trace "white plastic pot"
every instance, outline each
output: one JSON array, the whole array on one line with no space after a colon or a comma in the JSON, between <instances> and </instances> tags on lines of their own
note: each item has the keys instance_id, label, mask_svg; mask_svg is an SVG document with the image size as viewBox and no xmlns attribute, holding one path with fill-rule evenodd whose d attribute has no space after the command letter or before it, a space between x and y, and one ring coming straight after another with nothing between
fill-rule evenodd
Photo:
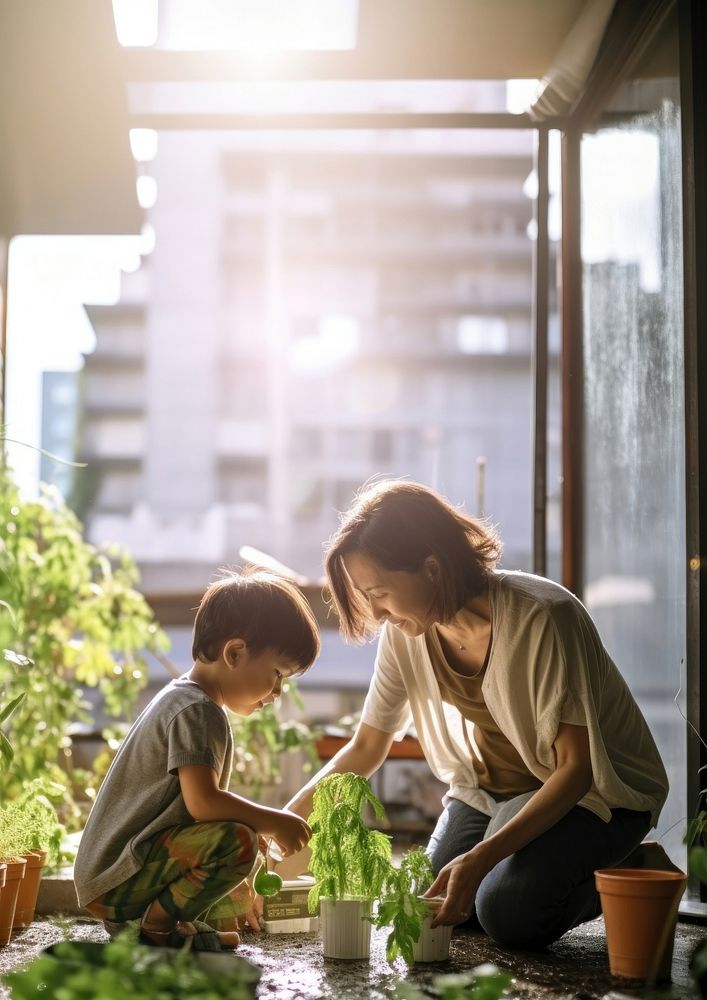
<instances>
[{"instance_id":1,"label":"white plastic pot","mask_svg":"<svg viewBox=\"0 0 707 1000\"><path fill-rule=\"evenodd\" d=\"M336 900L329 898L320 898L320 925L322 936L324 958L351 960L361 960L370 958L371 921L372 901L368 899L353 898Z\"/></svg>"},{"instance_id":2,"label":"white plastic pot","mask_svg":"<svg viewBox=\"0 0 707 1000\"><path fill-rule=\"evenodd\" d=\"M443 962L448 960L452 930L452 926L440 926L431 929L432 913L424 921L419 939L413 946L414 962Z\"/></svg>"}]
</instances>

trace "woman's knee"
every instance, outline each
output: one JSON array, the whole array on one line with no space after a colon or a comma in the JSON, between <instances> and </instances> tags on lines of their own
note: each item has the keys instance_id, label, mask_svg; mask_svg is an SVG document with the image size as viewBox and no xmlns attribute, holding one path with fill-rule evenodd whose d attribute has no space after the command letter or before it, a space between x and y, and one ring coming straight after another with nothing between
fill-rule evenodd
<instances>
[{"instance_id":1,"label":"woman's knee","mask_svg":"<svg viewBox=\"0 0 707 1000\"><path fill-rule=\"evenodd\" d=\"M565 931L556 928L556 908L550 903L535 877L526 878L522 873L513 873L507 869L501 872L493 871L482 882L476 897L476 913L482 929L499 945L512 948L531 950L542 948L556 940Z\"/></svg>"},{"instance_id":2,"label":"woman's knee","mask_svg":"<svg viewBox=\"0 0 707 1000\"><path fill-rule=\"evenodd\" d=\"M451 860L472 848L481 841L490 818L459 800L451 799L439 819L426 849L427 854L431 861L435 876Z\"/></svg>"}]
</instances>

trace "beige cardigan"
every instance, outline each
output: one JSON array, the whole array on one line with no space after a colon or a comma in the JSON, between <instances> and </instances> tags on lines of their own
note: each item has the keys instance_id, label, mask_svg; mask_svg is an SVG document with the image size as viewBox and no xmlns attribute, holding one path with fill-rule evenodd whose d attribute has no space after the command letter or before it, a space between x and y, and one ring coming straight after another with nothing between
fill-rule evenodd
<instances>
[{"instance_id":1,"label":"beige cardigan","mask_svg":"<svg viewBox=\"0 0 707 1000\"><path fill-rule=\"evenodd\" d=\"M654 826L667 796L669 781L647 724L625 682L601 642L595 626L584 606L568 591L552 581L525 573L497 571L490 575L489 594L492 616L492 641L482 692L491 715L533 774L544 783L555 768L553 745L561 721L588 727L594 784L579 803L608 822L612 807L650 812ZM468 737L473 741L473 724L467 723L456 708L442 702L424 635L411 639L387 623L381 634L374 673L362 713L362 722L401 738L412 719L427 760L434 774L449 786L448 797L459 799L492 816L498 805L479 785L465 743L463 726L469 726Z\"/></svg>"}]
</instances>

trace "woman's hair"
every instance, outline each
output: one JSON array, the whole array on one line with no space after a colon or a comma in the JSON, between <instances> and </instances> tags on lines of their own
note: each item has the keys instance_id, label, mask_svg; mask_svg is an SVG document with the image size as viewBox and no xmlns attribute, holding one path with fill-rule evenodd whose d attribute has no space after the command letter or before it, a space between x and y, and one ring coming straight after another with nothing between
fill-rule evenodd
<instances>
[{"instance_id":1,"label":"woman's hair","mask_svg":"<svg viewBox=\"0 0 707 1000\"><path fill-rule=\"evenodd\" d=\"M234 638L242 638L251 653L257 654L267 650L272 650L299 665L301 671L307 670L320 652L319 632L311 607L297 586L289 580L268 571L256 569L240 572L226 570L224 576L211 584L206 591L197 610L193 631L192 658L212 662L218 658L225 643Z\"/></svg>"},{"instance_id":2,"label":"woman's hair","mask_svg":"<svg viewBox=\"0 0 707 1000\"><path fill-rule=\"evenodd\" d=\"M386 570L414 572L422 570L428 557L434 557L439 566L438 589L433 611L437 620L442 623L449 622L470 599L482 592L488 572L494 568L501 554L502 545L494 527L460 512L435 491L417 483L405 481L384 481L362 488L349 511L342 515L340 527L327 544L325 563L327 580L333 602L339 614L341 632L347 640L360 642L376 633L379 627L371 613L368 602L356 590L344 564L346 554L355 551L367 556Z\"/></svg>"}]
</instances>

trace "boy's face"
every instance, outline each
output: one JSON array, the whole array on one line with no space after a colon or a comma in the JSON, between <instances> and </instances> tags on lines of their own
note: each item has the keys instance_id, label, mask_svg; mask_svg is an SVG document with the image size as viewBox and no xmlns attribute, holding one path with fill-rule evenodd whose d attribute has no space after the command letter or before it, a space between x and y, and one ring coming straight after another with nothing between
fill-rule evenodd
<instances>
[{"instance_id":1,"label":"boy's face","mask_svg":"<svg viewBox=\"0 0 707 1000\"><path fill-rule=\"evenodd\" d=\"M282 681L295 674L301 669L298 664L272 650L265 650L256 654L250 652L247 647L239 643L239 648L225 651L229 669L222 679L222 691L226 707L237 714L246 716L268 704L274 702L281 694Z\"/></svg>"}]
</instances>

